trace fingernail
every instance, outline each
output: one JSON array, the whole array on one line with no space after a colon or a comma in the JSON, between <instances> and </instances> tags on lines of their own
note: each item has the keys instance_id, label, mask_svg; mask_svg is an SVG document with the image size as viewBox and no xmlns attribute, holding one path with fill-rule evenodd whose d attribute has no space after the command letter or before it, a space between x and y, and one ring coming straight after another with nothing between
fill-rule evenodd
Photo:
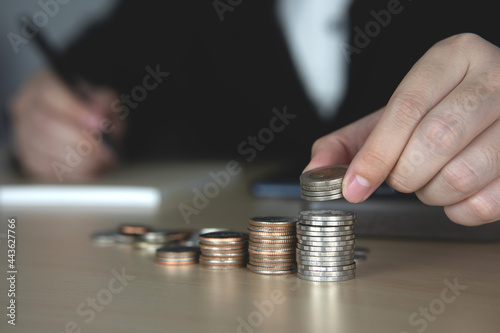
<instances>
[{"instance_id":1,"label":"fingernail","mask_svg":"<svg viewBox=\"0 0 500 333\"><path fill-rule=\"evenodd\" d=\"M371 187L368 181L364 178L358 175L354 175L356 176L350 178L347 183L343 191L344 195L348 201L355 203L363 201L367 198L370 192Z\"/></svg>"}]
</instances>

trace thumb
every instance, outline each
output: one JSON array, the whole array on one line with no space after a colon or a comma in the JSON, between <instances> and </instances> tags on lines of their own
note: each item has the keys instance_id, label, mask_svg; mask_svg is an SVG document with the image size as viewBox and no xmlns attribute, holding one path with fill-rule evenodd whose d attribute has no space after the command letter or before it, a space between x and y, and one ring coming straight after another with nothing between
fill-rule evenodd
<instances>
[{"instance_id":1,"label":"thumb","mask_svg":"<svg viewBox=\"0 0 500 333\"><path fill-rule=\"evenodd\" d=\"M310 163L306 167L303 172L316 168L329 165L349 164L360 149L373 129L380 118L383 110L381 109L349 125L320 138L313 144Z\"/></svg>"}]
</instances>

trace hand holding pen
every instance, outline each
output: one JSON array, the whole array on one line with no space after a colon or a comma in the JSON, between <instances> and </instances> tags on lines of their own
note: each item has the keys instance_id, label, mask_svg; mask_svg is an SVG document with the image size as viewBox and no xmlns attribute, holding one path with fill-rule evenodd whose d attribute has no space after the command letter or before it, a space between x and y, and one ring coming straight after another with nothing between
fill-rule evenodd
<instances>
[{"instance_id":1,"label":"hand holding pen","mask_svg":"<svg viewBox=\"0 0 500 333\"><path fill-rule=\"evenodd\" d=\"M125 123L117 118L116 114L111 111L111 105L118 95L108 88L93 87L85 83L68 71L65 61L51 52L42 38L37 36L38 47L43 51L51 67L50 70L43 71L30 78L11 101L9 106L12 122L13 141L18 160L24 172L39 180L53 182L82 182L93 178L97 174L114 166L118 161L116 147L122 140L125 129Z\"/></svg>"}]
</instances>

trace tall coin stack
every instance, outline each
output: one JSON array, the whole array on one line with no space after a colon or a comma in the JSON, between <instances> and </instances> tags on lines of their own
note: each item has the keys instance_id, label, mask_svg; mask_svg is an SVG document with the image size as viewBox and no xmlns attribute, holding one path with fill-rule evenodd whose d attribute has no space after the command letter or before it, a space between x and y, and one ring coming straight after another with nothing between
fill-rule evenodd
<instances>
[{"instance_id":1,"label":"tall coin stack","mask_svg":"<svg viewBox=\"0 0 500 333\"><path fill-rule=\"evenodd\" d=\"M288 274L296 272L296 259L295 255L296 237L296 226L298 219L293 217L269 216L265 217L256 217L250 218L248 230L249 236L249 261L247 268L254 273L275 275L278 274Z\"/></svg>"},{"instance_id":2,"label":"tall coin stack","mask_svg":"<svg viewBox=\"0 0 500 333\"><path fill-rule=\"evenodd\" d=\"M343 178L347 170L347 166L332 166L322 167L307 171L300 176L300 182L301 198L308 201L324 201L342 198L342 184Z\"/></svg>"},{"instance_id":3,"label":"tall coin stack","mask_svg":"<svg viewBox=\"0 0 500 333\"><path fill-rule=\"evenodd\" d=\"M224 270L245 267L248 259L248 235L244 233L228 231L221 231L217 232L212 232L199 235L199 245L201 253L199 261L200 265L206 268Z\"/></svg>"},{"instance_id":4,"label":"tall coin stack","mask_svg":"<svg viewBox=\"0 0 500 333\"><path fill-rule=\"evenodd\" d=\"M356 220L356 214L353 212L338 210L314 210L300 212L297 227L297 259L298 277L306 280L331 282L348 280L354 278L356 265L354 261L355 242L354 227Z\"/></svg>"}]
</instances>

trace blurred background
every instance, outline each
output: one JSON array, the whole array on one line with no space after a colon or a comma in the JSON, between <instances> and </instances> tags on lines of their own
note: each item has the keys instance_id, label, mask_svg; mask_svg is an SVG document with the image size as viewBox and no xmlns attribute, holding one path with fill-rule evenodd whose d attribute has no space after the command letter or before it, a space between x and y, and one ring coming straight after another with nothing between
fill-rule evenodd
<instances>
[{"instance_id":1,"label":"blurred background","mask_svg":"<svg viewBox=\"0 0 500 333\"><path fill-rule=\"evenodd\" d=\"M18 1L0 1L0 48L1 52L0 63L0 103L1 107L0 124L0 174L5 175L8 169L6 116L5 112L8 99L24 81L30 73L45 66L45 60L32 42L18 44L17 52L9 37L10 32L21 36L21 18L25 16L31 19L36 12L44 11L40 3L50 3L51 1L16 0ZM52 17L48 17L48 22L42 29L48 40L55 49L62 50L73 40L79 36L90 25L106 18L118 4L119 0L89 0L85 1L69 1L65 4L59 4L58 10Z\"/></svg>"}]
</instances>

